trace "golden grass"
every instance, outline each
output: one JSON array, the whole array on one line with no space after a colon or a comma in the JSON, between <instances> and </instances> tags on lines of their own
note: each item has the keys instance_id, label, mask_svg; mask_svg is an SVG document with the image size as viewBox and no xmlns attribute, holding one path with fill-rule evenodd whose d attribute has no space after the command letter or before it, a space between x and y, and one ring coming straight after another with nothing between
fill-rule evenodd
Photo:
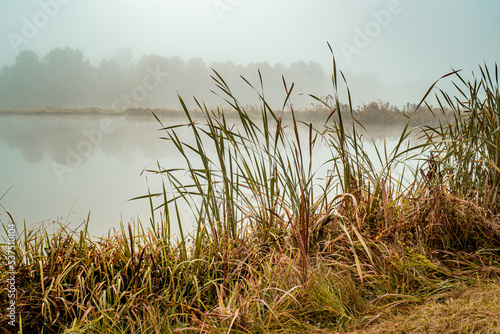
<instances>
[{"instance_id":1,"label":"golden grass","mask_svg":"<svg viewBox=\"0 0 500 334\"><path fill-rule=\"evenodd\" d=\"M453 290L440 293L433 295L423 302L415 305L397 307L385 312L381 313L379 318L357 330L340 332L345 334L400 333L421 333L436 334L440 333L461 334L471 333L492 334L500 334L500 280L488 281L479 280L470 285L461 284Z\"/></svg>"}]
</instances>

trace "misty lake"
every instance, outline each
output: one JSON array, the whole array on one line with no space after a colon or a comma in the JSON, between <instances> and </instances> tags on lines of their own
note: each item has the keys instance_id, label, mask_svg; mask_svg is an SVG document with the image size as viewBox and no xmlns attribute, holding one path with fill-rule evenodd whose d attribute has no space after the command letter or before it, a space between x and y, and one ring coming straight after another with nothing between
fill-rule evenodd
<instances>
[{"instance_id":1,"label":"misty lake","mask_svg":"<svg viewBox=\"0 0 500 334\"><path fill-rule=\"evenodd\" d=\"M146 179L141 173L150 163L163 162L173 159L166 148L166 142L158 139L159 124L152 116L129 120L124 117L104 117L75 115L61 116L42 115L38 116L23 116L8 115L0 117L0 194L10 189L0 203L10 212L18 225L25 221L28 226L43 222L80 222L90 214L90 224L91 234L101 235L106 233L112 227L119 227L121 219L125 223L139 219L149 222L150 213L147 201L128 201L132 198L146 194L148 189Z\"/></svg>"},{"instance_id":2,"label":"misty lake","mask_svg":"<svg viewBox=\"0 0 500 334\"><path fill-rule=\"evenodd\" d=\"M74 114L68 115L10 115L0 115L0 196L9 190L0 203L13 217L19 228L25 220L27 226L38 224L52 225L56 222L69 223L74 227L86 219L90 211L90 223L89 228L91 235L106 235L111 227L119 229L121 220L124 224L141 220L144 226L148 226L151 215L148 200L129 200L148 193L148 185L151 190L157 190L161 179L149 173L142 173L146 168L157 169L157 160L163 167L178 166L183 164L170 142L158 138L164 133L157 131L162 126L151 116L98 116ZM184 117L163 119L165 125L185 122ZM316 155L329 154L329 149L320 147ZM188 224L187 229L194 228Z\"/></svg>"}]
</instances>

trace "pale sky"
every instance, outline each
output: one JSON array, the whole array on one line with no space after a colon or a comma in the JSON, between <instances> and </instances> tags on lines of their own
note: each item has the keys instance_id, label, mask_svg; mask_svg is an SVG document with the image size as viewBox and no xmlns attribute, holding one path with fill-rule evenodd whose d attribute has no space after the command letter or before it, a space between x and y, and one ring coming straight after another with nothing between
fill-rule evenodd
<instances>
[{"instance_id":1,"label":"pale sky","mask_svg":"<svg viewBox=\"0 0 500 334\"><path fill-rule=\"evenodd\" d=\"M22 1L3 1L0 5L0 67L13 64L18 50L33 50L41 57L55 47L69 47L81 49L91 62L97 64L103 57L110 58L122 47L132 48L137 58L146 53L152 53L167 57L179 56L185 60L195 57L202 57L206 62L231 60L236 63L268 61L271 65L280 62L287 66L296 61L314 61L320 63L329 75L332 69L327 41L333 46L339 69L346 72L352 93L367 99L378 99L401 103L420 98L432 82L453 68L469 73L484 62L492 66L500 60L500 2L496 0L482 1L460 0L307 0L144 0L52 0Z\"/></svg>"}]
</instances>

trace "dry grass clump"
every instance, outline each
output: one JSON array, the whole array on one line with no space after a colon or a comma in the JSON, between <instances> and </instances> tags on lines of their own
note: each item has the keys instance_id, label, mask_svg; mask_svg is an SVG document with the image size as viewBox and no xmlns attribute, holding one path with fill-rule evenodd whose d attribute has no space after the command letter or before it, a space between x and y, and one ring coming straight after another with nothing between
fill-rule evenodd
<instances>
[{"instance_id":1,"label":"dry grass clump","mask_svg":"<svg viewBox=\"0 0 500 334\"><path fill-rule=\"evenodd\" d=\"M424 141L412 143L414 130L407 124L393 149L375 145L376 157L369 156L350 103L348 113L339 111L341 107L337 94L338 78L334 62L333 97L330 101L311 96L331 112L323 128L298 121L293 106L288 104L293 87L283 82L287 95L281 112L272 111L261 92L254 88L261 104L260 117L252 117L233 95L222 77L215 72L214 79L225 101L234 110L231 122L221 109L211 110L200 102L196 120L179 97L186 119L185 123L163 128L163 139L171 142L184 162L182 166L162 166L149 170L159 181L162 191L141 196L149 202L153 214L150 227L123 225L119 232L99 240L91 239L87 231L88 222L76 232L64 226L52 233L42 229L25 231L15 243L18 324L20 332L33 333L71 332L144 333L200 332L215 333L254 333L341 330L353 325L366 324L387 310L416 303L481 277L486 279L499 274L500 256L497 167L489 131L469 127L466 123L450 123L445 131L444 127L421 129ZM500 120L498 90L487 90L486 102L469 104ZM189 233L184 232L180 211L181 202L190 208L197 228ZM321 146L331 151L318 165L329 169L326 177L318 178L314 152ZM1 274L7 271L6 250L2 247ZM415 167L409 162L426 155L430 156ZM5 289L0 299L0 308L5 309L7 299ZM7 328L8 317L1 315L0 326ZM467 150L474 141L478 157ZM454 160L450 152L463 152L459 160ZM183 141L180 131L187 131L191 134ZM289 111L290 121L284 121L285 109ZM467 117L457 116L457 121L466 122ZM405 170L404 174L395 173L398 168ZM458 169L449 167L458 161ZM177 237L171 232L177 226Z\"/></svg>"},{"instance_id":2,"label":"dry grass clump","mask_svg":"<svg viewBox=\"0 0 500 334\"><path fill-rule=\"evenodd\" d=\"M500 333L500 282L496 280L491 282L478 281L471 285L460 285L455 289L451 291L435 294L423 303L390 310L384 314L373 323L361 329L348 332L361 334L380 333L467 333L495 334Z\"/></svg>"}]
</instances>

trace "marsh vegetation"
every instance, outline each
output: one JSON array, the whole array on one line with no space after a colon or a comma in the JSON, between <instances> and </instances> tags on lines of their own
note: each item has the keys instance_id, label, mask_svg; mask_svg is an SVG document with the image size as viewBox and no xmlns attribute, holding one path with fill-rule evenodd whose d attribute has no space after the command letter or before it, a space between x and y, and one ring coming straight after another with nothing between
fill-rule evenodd
<instances>
[{"instance_id":1,"label":"marsh vegetation","mask_svg":"<svg viewBox=\"0 0 500 334\"><path fill-rule=\"evenodd\" d=\"M449 74L456 80L457 96L438 91L439 109L428 107L436 116L436 126L413 127L411 112L394 148L376 144L376 158L366 153L362 122L358 120L350 102L341 106L338 92L345 79L334 63L333 92L329 98L310 97L327 112L322 126L300 121L289 99L294 86L284 82L285 97L282 110L276 111L267 103L259 79L254 89L259 108L250 112L238 100L222 76L214 71L213 78L219 93L238 120L237 126L221 109L207 107L200 102L196 119L179 96L186 122L164 127L161 115L155 115L163 132L163 139L172 143L184 163L178 166L157 166L148 170L150 181L162 185L160 190L140 196L157 214L148 222L122 226L121 231L98 240L91 238L86 225L74 231L64 226L54 233L41 229L24 229L16 241L17 272L16 276L18 329L25 333L40 332L167 333L181 330L185 332L238 333L298 332L328 330L338 331L374 322L383 311L402 305L414 304L480 278L486 281L498 278L500 259L500 101L498 69L480 68L481 75L473 81L466 81L456 72ZM187 203L192 212L196 229L185 230L179 207ZM325 143L330 153L319 158L313 152ZM8 272L2 247L1 274ZM2 291L0 309L6 309L6 291ZM189 140L181 139L179 131L191 132ZM328 168L327 175L316 175L317 168ZM7 328L7 318L2 313L1 328ZM423 107L434 85L420 102ZM493 332L491 327L483 327L483 332Z\"/></svg>"}]
</instances>

